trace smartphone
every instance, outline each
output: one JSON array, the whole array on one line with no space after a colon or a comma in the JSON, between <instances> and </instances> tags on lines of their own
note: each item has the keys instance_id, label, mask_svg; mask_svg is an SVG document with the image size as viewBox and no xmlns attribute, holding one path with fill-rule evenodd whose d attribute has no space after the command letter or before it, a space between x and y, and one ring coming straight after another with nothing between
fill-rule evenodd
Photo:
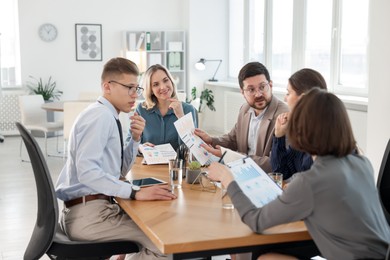
<instances>
[{"instance_id":1,"label":"smartphone","mask_svg":"<svg viewBox=\"0 0 390 260\"><path fill-rule=\"evenodd\" d=\"M141 187L145 187L153 185L165 184L168 183L164 181L153 177L147 177L149 178L136 179L131 181L133 185L136 185Z\"/></svg>"}]
</instances>

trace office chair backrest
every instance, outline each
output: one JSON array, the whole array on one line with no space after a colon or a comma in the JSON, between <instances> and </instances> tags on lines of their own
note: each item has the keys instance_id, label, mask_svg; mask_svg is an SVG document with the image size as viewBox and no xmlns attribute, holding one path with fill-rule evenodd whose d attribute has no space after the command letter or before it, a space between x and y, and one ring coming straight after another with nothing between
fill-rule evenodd
<instances>
[{"instance_id":1,"label":"office chair backrest","mask_svg":"<svg viewBox=\"0 0 390 260\"><path fill-rule=\"evenodd\" d=\"M30 158L36 183L38 202L38 209L37 218L31 238L24 255L24 259L38 259L44 255L50 246L54 237L57 223L58 221L58 204L50 174L44 157L38 145L35 140L22 124L17 122L16 125L24 142Z\"/></svg>"},{"instance_id":2,"label":"office chair backrest","mask_svg":"<svg viewBox=\"0 0 390 260\"><path fill-rule=\"evenodd\" d=\"M44 104L44 100L42 96L43 95L25 95L23 96L19 96L19 105L21 116L21 122L25 125L36 125L43 124L47 122L47 112L40 107Z\"/></svg>"},{"instance_id":3,"label":"office chair backrest","mask_svg":"<svg viewBox=\"0 0 390 260\"><path fill-rule=\"evenodd\" d=\"M377 183L377 187L383 210L388 223L389 223L390 226L390 138L384 153L384 154L380 168Z\"/></svg>"}]
</instances>

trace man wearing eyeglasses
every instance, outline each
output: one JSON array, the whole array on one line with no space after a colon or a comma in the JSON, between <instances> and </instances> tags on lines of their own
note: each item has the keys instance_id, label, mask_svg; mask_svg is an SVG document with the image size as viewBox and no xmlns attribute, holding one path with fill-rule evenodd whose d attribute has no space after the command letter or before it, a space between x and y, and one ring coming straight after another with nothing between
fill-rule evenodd
<instances>
[{"instance_id":1,"label":"man wearing eyeglasses","mask_svg":"<svg viewBox=\"0 0 390 260\"><path fill-rule=\"evenodd\" d=\"M243 105L240 109L237 122L230 132L220 137L212 137L200 129L196 129L195 132L207 145L202 145L205 149L216 156L221 157L221 151L220 146L248 155L266 172L271 172L272 170L269 157L272 144L272 135L274 131L275 122L278 115L288 111L288 106L272 94L272 82L267 68L262 64L258 62L250 62L243 67L240 71L238 77L241 92L247 103Z\"/></svg>"},{"instance_id":2,"label":"man wearing eyeglasses","mask_svg":"<svg viewBox=\"0 0 390 260\"><path fill-rule=\"evenodd\" d=\"M127 259L159 259L165 257L117 204L112 203L111 197L129 198L139 200L171 200L177 198L169 190L167 185L158 185L142 188L120 180L120 176L125 176L134 162L137 152L142 132L145 126L145 120L135 113L130 119L131 141L123 148L122 132L118 116L121 111L127 113L134 107L137 97L141 94L143 89L138 86L138 78L139 72L135 63L123 58L113 58L105 64L101 78L102 95L98 99L79 115L71 131L69 141L68 158L56 184L56 194L58 198L64 201L64 208L61 217L61 226L70 239L102 241L109 240L130 240L138 242L142 247L139 253L127 256Z\"/></svg>"}]
</instances>

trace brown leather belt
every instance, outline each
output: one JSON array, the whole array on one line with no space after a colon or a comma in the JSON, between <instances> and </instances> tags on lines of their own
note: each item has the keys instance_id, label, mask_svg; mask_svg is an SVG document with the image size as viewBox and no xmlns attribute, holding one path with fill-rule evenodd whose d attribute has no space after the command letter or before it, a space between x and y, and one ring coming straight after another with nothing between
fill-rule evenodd
<instances>
[{"instance_id":1,"label":"brown leather belt","mask_svg":"<svg viewBox=\"0 0 390 260\"><path fill-rule=\"evenodd\" d=\"M111 201L111 197L103 194L97 194L93 195L90 195L84 196L86 202L99 199L102 200L104 200ZM83 203L83 197L79 197L81 198L78 198L67 201L64 202L65 206L68 208L78 204Z\"/></svg>"}]
</instances>

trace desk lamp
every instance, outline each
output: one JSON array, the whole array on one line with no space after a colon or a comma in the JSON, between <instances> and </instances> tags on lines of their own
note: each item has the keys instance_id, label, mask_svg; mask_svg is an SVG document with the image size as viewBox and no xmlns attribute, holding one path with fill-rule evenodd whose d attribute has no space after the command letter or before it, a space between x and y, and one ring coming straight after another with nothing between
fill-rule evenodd
<instances>
[{"instance_id":1,"label":"desk lamp","mask_svg":"<svg viewBox=\"0 0 390 260\"><path fill-rule=\"evenodd\" d=\"M195 64L195 68L198 70L204 70L205 68L205 63L210 61L212 62L216 61L214 62L219 62L215 72L213 76L209 81L213 81L214 82L218 81L215 77L216 74L219 68L221 63L222 63L222 59L212 60L207 60L203 58L202 58Z\"/></svg>"}]
</instances>

